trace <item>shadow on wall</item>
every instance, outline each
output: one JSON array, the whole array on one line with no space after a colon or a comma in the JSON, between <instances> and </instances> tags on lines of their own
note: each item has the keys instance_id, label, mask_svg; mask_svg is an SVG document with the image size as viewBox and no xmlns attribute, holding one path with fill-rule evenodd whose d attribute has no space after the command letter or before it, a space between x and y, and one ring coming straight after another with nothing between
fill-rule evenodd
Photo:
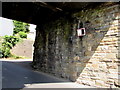
<instances>
[{"instance_id":1,"label":"shadow on wall","mask_svg":"<svg viewBox=\"0 0 120 90\"><path fill-rule=\"evenodd\" d=\"M101 15L103 16L98 18L99 19L101 19L99 24L101 24L98 30L96 29L95 30L95 32L89 31L91 32L87 34L88 38L84 37L83 36L82 47L83 47L82 52L84 53L82 59L80 59L81 63L78 62L78 60L76 64L75 62L76 68L76 73L78 78L77 78L76 82L87 85L101 87L113 87L120 86L119 77L119 72L120 72L118 68L119 68L119 59L118 55L119 47L118 43L119 37L119 23L118 21L120 17L120 12L119 14L118 6L113 6L111 7L106 9L106 11L109 10L109 12L105 12ZM94 27L92 24L88 27L90 28L92 26ZM92 23L94 23L93 20ZM96 27L95 25L95 29Z\"/></svg>"},{"instance_id":2,"label":"shadow on wall","mask_svg":"<svg viewBox=\"0 0 120 90\"><path fill-rule=\"evenodd\" d=\"M54 22L51 22L47 24L43 27L37 27L37 31L36 40L34 45L35 47L34 56L33 67L40 70L44 72L50 73L58 77L62 77L74 81L77 79L77 82L83 84L92 86L109 87L110 87L110 84L115 84L115 83L118 79L118 63L119 65L118 59L115 54L118 54L118 47L117 43L118 39L118 20L119 14L118 9L118 5L113 6L105 7L104 5L103 8L99 7L93 9L89 9L83 12L82 11L74 15L76 16L73 17L76 17L83 22L84 26L82 26L86 28L86 35L83 37L78 37L76 32L77 26L78 23L74 20L66 16L65 18L65 16ZM114 74L114 78L112 73L117 73L115 74Z\"/></svg>"},{"instance_id":3,"label":"shadow on wall","mask_svg":"<svg viewBox=\"0 0 120 90\"><path fill-rule=\"evenodd\" d=\"M84 53L86 55L81 60L82 63L76 63L76 68L78 71L77 72L81 70L79 70L82 66L83 67L81 71L78 75L79 75L77 80L76 80L78 83L88 85L102 87L112 87L119 86L120 84L118 81L118 75L119 71L118 70L119 60L118 53L119 47L118 42L119 38L118 29L119 31L118 24L118 18L116 15L116 19L112 19L111 22L108 22L108 26L110 27L105 28L103 28L99 31L97 32L95 37L91 39L92 41L88 43L88 51ZM107 25L103 24L104 25L106 26ZM94 36L93 34L92 36ZM84 48L84 45L83 46Z\"/></svg>"}]
</instances>

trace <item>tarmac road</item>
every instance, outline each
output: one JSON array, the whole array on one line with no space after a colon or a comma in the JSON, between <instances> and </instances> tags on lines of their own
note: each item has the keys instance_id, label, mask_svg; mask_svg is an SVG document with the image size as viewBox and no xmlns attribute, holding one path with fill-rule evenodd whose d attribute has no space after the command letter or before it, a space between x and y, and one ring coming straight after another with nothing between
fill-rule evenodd
<instances>
[{"instance_id":1,"label":"tarmac road","mask_svg":"<svg viewBox=\"0 0 120 90\"><path fill-rule=\"evenodd\" d=\"M34 71L32 70L17 64L14 64L17 62L10 61L6 61L2 60L2 88L89 88L88 86L80 85L73 82L71 82L67 80L60 79L50 75L45 74L45 73ZM18 61L17 63L19 63Z\"/></svg>"}]
</instances>

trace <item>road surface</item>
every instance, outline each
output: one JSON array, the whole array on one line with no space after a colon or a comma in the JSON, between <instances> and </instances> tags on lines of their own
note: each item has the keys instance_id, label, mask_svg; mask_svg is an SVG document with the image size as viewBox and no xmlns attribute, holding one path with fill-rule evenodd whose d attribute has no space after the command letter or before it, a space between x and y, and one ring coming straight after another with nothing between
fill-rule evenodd
<instances>
[{"instance_id":1,"label":"road surface","mask_svg":"<svg viewBox=\"0 0 120 90\"><path fill-rule=\"evenodd\" d=\"M27 68L23 66L18 64L19 63L21 62L8 61L2 60L2 88L90 88L87 86L81 85L71 82L67 80L60 79L46 74L44 73L39 72L31 70L30 68ZM26 61L26 62L30 63L27 61ZM28 63L27 65L29 65Z\"/></svg>"}]
</instances>

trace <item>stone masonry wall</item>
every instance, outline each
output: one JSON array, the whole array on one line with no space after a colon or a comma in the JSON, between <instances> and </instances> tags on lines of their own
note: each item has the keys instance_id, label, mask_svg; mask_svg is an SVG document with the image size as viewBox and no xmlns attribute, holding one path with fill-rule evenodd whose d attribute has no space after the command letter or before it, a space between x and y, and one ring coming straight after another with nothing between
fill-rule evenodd
<instances>
[{"instance_id":1,"label":"stone masonry wall","mask_svg":"<svg viewBox=\"0 0 120 90\"><path fill-rule=\"evenodd\" d=\"M68 79L72 81L76 81L78 83L92 86L103 87L110 87L110 83L113 87L120 85L119 80L120 71L118 71L118 66L120 66L120 57L118 51L119 47L119 40L120 35L118 33L119 28L120 30L120 25L118 25L120 21L119 5L113 5L107 6L107 4L105 5L98 6L95 8L83 9L82 11L75 13L74 14L62 17L55 21L48 23L42 27L42 26L38 25L37 29L36 38L34 46L35 46L34 56L33 67L41 71L60 77ZM80 20L83 24L83 25L86 29L86 35L82 37L78 37L77 34L77 27L78 23L76 19L76 18Z\"/></svg>"},{"instance_id":2,"label":"stone masonry wall","mask_svg":"<svg viewBox=\"0 0 120 90\"><path fill-rule=\"evenodd\" d=\"M30 58L32 58L33 54L34 47L33 49L33 47L34 41L30 39L24 39L23 41L18 43L19 44L14 45L16 46L11 49L11 53L14 55L25 57Z\"/></svg>"}]
</instances>

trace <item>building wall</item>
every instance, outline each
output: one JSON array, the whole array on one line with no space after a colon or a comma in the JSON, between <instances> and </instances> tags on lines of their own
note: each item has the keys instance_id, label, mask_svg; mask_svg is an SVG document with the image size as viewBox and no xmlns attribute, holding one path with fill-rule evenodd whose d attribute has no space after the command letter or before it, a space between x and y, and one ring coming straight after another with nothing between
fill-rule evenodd
<instances>
[{"instance_id":1,"label":"building wall","mask_svg":"<svg viewBox=\"0 0 120 90\"><path fill-rule=\"evenodd\" d=\"M33 67L41 71L60 77L68 79L72 81L76 81L78 83L92 86L103 87L110 87L110 83L114 88L116 86L114 85L119 85L119 75L120 73L118 68L120 64L118 49L119 49L118 40L120 36L118 33L119 28L120 29L118 21L120 20L119 5L111 5L105 4L107 5L103 5L93 8L83 9L83 10L73 14L69 16L62 17L55 21L51 22L47 24L42 27L38 25L37 30L36 40L34 45L35 47L34 56ZM77 26L78 24L77 19L84 23L83 24L84 28L86 28L86 35L82 37L78 37L77 34Z\"/></svg>"},{"instance_id":2,"label":"building wall","mask_svg":"<svg viewBox=\"0 0 120 90\"><path fill-rule=\"evenodd\" d=\"M13 27L14 29L13 21L12 20L0 17L0 36L11 35L13 35Z\"/></svg>"},{"instance_id":3,"label":"building wall","mask_svg":"<svg viewBox=\"0 0 120 90\"><path fill-rule=\"evenodd\" d=\"M20 42L14 46L11 50L11 53L14 55L25 57L30 58L34 57L33 56L33 52L34 48L33 47L34 41L30 39L25 39L21 42Z\"/></svg>"}]
</instances>

